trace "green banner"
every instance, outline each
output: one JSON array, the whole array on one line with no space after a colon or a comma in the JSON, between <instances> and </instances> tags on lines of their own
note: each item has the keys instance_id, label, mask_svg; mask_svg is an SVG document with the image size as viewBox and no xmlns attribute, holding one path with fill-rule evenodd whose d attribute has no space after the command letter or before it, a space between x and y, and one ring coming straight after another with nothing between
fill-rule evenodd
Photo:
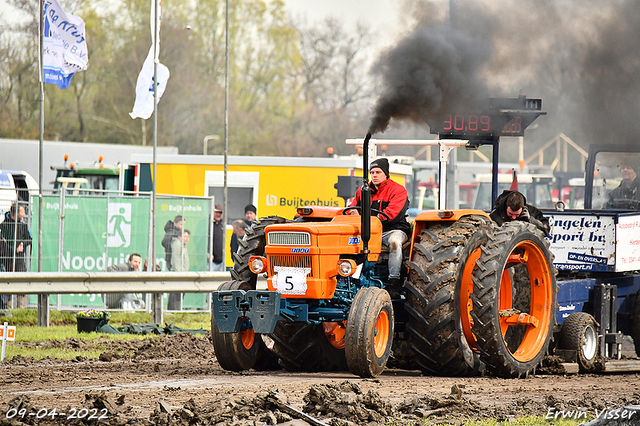
<instances>
[{"instance_id":1,"label":"green banner","mask_svg":"<svg viewBox=\"0 0 640 426\"><path fill-rule=\"evenodd\" d=\"M150 228L150 197L67 196L64 202L64 210L60 212L60 196L43 196L43 247L42 272L57 272L59 263L63 272L102 272L111 264L125 263L129 254L138 253L144 260L148 257ZM183 216L185 229L190 231L190 239L186 247L190 262L190 271L209 271L207 253L209 244L211 201L205 198L170 198L158 197L156 201L156 262L164 272L168 270L165 260L165 251L161 244L166 222L174 220L177 215ZM102 306L101 296L97 294L77 294L73 295L62 295L61 304L65 306ZM33 208L31 231L34 238L30 271L37 272L38 203ZM187 309L206 309L206 294L185 294L183 307ZM62 226L62 245L59 244L60 226ZM57 299L52 297L51 304L56 305Z\"/></svg>"}]
</instances>

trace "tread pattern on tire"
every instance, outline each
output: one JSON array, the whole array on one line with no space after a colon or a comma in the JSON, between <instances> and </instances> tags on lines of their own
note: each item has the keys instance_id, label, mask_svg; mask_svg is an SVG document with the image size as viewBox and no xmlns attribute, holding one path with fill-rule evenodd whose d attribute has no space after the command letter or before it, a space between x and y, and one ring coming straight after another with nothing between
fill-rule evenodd
<instances>
[{"instance_id":1,"label":"tread pattern on tire","mask_svg":"<svg viewBox=\"0 0 640 426\"><path fill-rule=\"evenodd\" d=\"M273 352L279 359L280 365L285 369L291 371L346 371L347 367L344 350L335 348L327 339L321 324L292 323L283 321L278 321L273 333L268 336L274 341Z\"/></svg>"},{"instance_id":2,"label":"tread pattern on tire","mask_svg":"<svg viewBox=\"0 0 640 426\"><path fill-rule=\"evenodd\" d=\"M588 325L592 326L596 334L596 340L598 333L598 327L594 318L589 314L585 312L574 312L565 318L562 325L559 343L560 348L579 351L576 355L580 371L585 372L594 371L596 366L596 362L598 358L597 350L592 360L588 360L581 354L583 341L584 329Z\"/></svg>"},{"instance_id":3,"label":"tread pattern on tire","mask_svg":"<svg viewBox=\"0 0 640 426\"><path fill-rule=\"evenodd\" d=\"M394 320L392 304L390 296L386 290L376 287L366 287L359 290L353 300L349 313L345 337L345 349L346 361L350 372L364 378L376 377L382 373L390 356L394 332ZM382 356L378 358L375 354L375 333L376 321L380 313L387 307L391 307L387 313L389 320L388 341L386 350Z\"/></svg>"},{"instance_id":4,"label":"tread pattern on tire","mask_svg":"<svg viewBox=\"0 0 640 426\"><path fill-rule=\"evenodd\" d=\"M483 368L478 357L469 347L460 325L459 298L455 296L459 291L459 279L462 274L468 257L478 245L485 241L487 230L490 226L490 220L484 216L475 215L462 218L448 226L437 223L421 231L419 242L415 242L413 259L407 263L410 273L405 285L408 290L406 308L409 315L407 326L410 342L418 364L423 371L430 374L443 375L466 376L479 374Z\"/></svg>"},{"instance_id":5,"label":"tread pattern on tire","mask_svg":"<svg viewBox=\"0 0 640 426\"><path fill-rule=\"evenodd\" d=\"M242 371L252 368L255 364L258 347L255 345L263 340L257 334L252 350L247 351L239 349L242 345L240 338L240 333L219 333L213 312L211 318L211 338L218 361L222 368L229 371ZM239 287L240 283L232 281L224 283L220 286L219 290L230 290Z\"/></svg>"},{"instance_id":6,"label":"tread pattern on tire","mask_svg":"<svg viewBox=\"0 0 640 426\"><path fill-rule=\"evenodd\" d=\"M481 255L474 270L474 289L471 296L474 308L471 313L474 321L473 332L477 339L476 347L479 351L482 361L486 364L487 370L500 377L521 377L533 373L549 350L550 345L553 339L553 332L557 307L557 289L553 264L553 256L549 249L549 243L545 238L543 233L533 225L522 221L511 221L500 226L494 225L489 235L489 241L482 249ZM521 362L513 358L506 346L497 319L497 303L503 263L502 258L517 239L519 243L526 240L534 242L544 253L549 267L552 284L552 306L546 340L541 351L537 355L527 362Z\"/></svg>"}]
</instances>

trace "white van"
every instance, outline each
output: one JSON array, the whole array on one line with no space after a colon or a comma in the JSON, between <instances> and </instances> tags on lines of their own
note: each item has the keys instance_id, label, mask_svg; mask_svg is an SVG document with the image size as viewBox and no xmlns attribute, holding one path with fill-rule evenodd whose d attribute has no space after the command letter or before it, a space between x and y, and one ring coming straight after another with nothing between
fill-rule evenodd
<instances>
[{"instance_id":1,"label":"white van","mask_svg":"<svg viewBox=\"0 0 640 426\"><path fill-rule=\"evenodd\" d=\"M3 217L5 212L9 209L14 202L18 201L30 206L33 197L37 197L38 189L38 183L31 175L24 171L0 170L0 213ZM0 221L3 219L0 216Z\"/></svg>"}]
</instances>

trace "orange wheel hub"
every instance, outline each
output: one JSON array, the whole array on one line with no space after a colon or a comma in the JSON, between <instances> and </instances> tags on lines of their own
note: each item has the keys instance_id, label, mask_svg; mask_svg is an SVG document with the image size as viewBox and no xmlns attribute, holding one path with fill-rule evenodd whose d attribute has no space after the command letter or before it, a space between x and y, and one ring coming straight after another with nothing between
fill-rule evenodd
<instances>
[{"instance_id":1,"label":"orange wheel hub","mask_svg":"<svg viewBox=\"0 0 640 426\"><path fill-rule=\"evenodd\" d=\"M339 322L323 322L323 328L326 336L331 345L338 349L345 349L345 341L346 325L344 321Z\"/></svg>"}]
</instances>

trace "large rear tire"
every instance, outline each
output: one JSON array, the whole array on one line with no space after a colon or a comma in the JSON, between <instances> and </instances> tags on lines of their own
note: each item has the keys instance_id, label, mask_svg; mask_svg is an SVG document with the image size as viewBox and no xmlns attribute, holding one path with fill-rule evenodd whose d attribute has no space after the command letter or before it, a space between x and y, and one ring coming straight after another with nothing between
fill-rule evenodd
<instances>
[{"instance_id":1,"label":"large rear tire","mask_svg":"<svg viewBox=\"0 0 640 426\"><path fill-rule=\"evenodd\" d=\"M383 372L391 352L394 330L394 317L391 299L388 291L375 287L366 287L358 290L350 308L345 335L345 351L347 363L350 372L364 378L376 377Z\"/></svg>"},{"instance_id":2,"label":"large rear tire","mask_svg":"<svg viewBox=\"0 0 640 426\"><path fill-rule=\"evenodd\" d=\"M408 263L410 273L405 285L408 290L406 309L409 315L407 326L411 346L417 363L424 372L430 374L453 376L465 376L481 374L483 366L477 353L473 350L475 339L471 331L472 323L469 313L472 308L469 297L473 289L472 273L475 261L480 256L480 247L487 242L490 220L482 216L469 216L452 223L436 223L423 230L420 235L420 240L414 244L413 257Z\"/></svg>"},{"instance_id":3,"label":"large rear tire","mask_svg":"<svg viewBox=\"0 0 640 426\"><path fill-rule=\"evenodd\" d=\"M547 352L552 338L556 311L556 283L551 254L543 234L533 225L520 221L511 221L499 227L495 226L489 234L489 241L483 249L474 272L474 289L471 295L473 306L471 313L473 320L473 332L477 339L476 347L480 352L481 360L486 364L487 370L500 377L522 377L534 372ZM528 295L530 302L528 307L523 311L514 307L512 281L509 270L515 266L525 264L529 282ZM518 342L509 341L509 329L511 327L526 327Z\"/></svg>"},{"instance_id":4,"label":"large rear tire","mask_svg":"<svg viewBox=\"0 0 640 426\"><path fill-rule=\"evenodd\" d=\"M274 341L273 352L279 359L280 366L289 371L346 371L347 367L344 349L335 348L326 337L323 325L278 321L274 331L269 337Z\"/></svg>"},{"instance_id":5,"label":"large rear tire","mask_svg":"<svg viewBox=\"0 0 640 426\"><path fill-rule=\"evenodd\" d=\"M266 244L265 228L270 225L289 222L286 219L278 216L265 217L253 222L250 228L246 229L244 238L238 240L239 247L238 252L233 254L234 265L231 274L232 279L239 282L247 283L252 289L256 289L257 281L257 275L250 270L248 262L251 256L260 256L264 255Z\"/></svg>"}]
</instances>

